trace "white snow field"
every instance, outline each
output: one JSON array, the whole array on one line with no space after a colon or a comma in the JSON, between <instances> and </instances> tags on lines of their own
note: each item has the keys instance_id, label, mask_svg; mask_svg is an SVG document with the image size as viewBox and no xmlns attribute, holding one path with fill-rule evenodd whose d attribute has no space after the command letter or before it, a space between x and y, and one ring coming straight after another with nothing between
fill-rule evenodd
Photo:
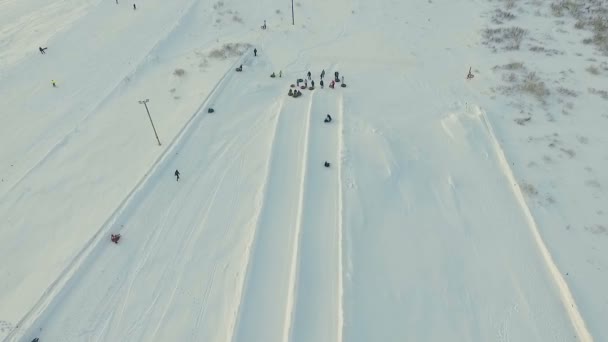
<instances>
[{"instance_id":1,"label":"white snow field","mask_svg":"<svg viewBox=\"0 0 608 342\"><path fill-rule=\"evenodd\" d=\"M384 341L608 341L608 253L608 137L608 59L597 23L585 26L579 13L558 0L294 1L295 26L292 22L290 0L150 0L140 3L108 1L0 0L0 341L229 341L233 342ZM309 70L317 88L292 99L286 93ZM145 98L162 145L158 144L142 103ZM344 79L333 90L328 86L337 70ZM589 0L599 14L606 1ZM325 70L325 88L319 88L320 70ZM123 236L117 245L109 240L116 232ZM465 78L470 66L475 77Z\"/></svg>"}]
</instances>

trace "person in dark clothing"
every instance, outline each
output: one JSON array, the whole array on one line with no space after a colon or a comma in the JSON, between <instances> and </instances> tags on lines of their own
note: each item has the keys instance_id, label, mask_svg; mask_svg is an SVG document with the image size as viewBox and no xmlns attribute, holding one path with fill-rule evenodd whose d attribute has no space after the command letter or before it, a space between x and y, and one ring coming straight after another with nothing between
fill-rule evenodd
<instances>
[{"instance_id":1,"label":"person in dark clothing","mask_svg":"<svg viewBox=\"0 0 608 342\"><path fill-rule=\"evenodd\" d=\"M311 87L314 88L314 80L311 80Z\"/></svg>"},{"instance_id":2,"label":"person in dark clothing","mask_svg":"<svg viewBox=\"0 0 608 342\"><path fill-rule=\"evenodd\" d=\"M120 240L121 236L120 234L111 234L111 241L115 243L116 244L118 244L119 240Z\"/></svg>"},{"instance_id":3,"label":"person in dark clothing","mask_svg":"<svg viewBox=\"0 0 608 342\"><path fill-rule=\"evenodd\" d=\"M309 70L307 74L309 80L311 80L311 73Z\"/></svg>"},{"instance_id":4,"label":"person in dark clothing","mask_svg":"<svg viewBox=\"0 0 608 342\"><path fill-rule=\"evenodd\" d=\"M332 118L328 113L326 117L324 120L325 123L330 123L332 120Z\"/></svg>"},{"instance_id":5,"label":"person in dark clothing","mask_svg":"<svg viewBox=\"0 0 608 342\"><path fill-rule=\"evenodd\" d=\"M45 48L39 47L39 50L41 54L45 54L45 50L49 47L43 47Z\"/></svg>"},{"instance_id":6,"label":"person in dark clothing","mask_svg":"<svg viewBox=\"0 0 608 342\"><path fill-rule=\"evenodd\" d=\"M176 181L179 181L180 176L180 172L176 169L176 170L174 174L176 177Z\"/></svg>"},{"instance_id":7,"label":"person in dark clothing","mask_svg":"<svg viewBox=\"0 0 608 342\"><path fill-rule=\"evenodd\" d=\"M339 76L339 72L336 71L334 75L335 75L335 81L336 83L340 82Z\"/></svg>"},{"instance_id":8,"label":"person in dark clothing","mask_svg":"<svg viewBox=\"0 0 608 342\"><path fill-rule=\"evenodd\" d=\"M57 87L55 80L50 81L52 82L52 86L54 87Z\"/></svg>"},{"instance_id":9,"label":"person in dark clothing","mask_svg":"<svg viewBox=\"0 0 608 342\"><path fill-rule=\"evenodd\" d=\"M257 56L257 50L258 49L254 48L254 56L258 57Z\"/></svg>"},{"instance_id":10,"label":"person in dark clothing","mask_svg":"<svg viewBox=\"0 0 608 342\"><path fill-rule=\"evenodd\" d=\"M136 10L136 4L133 4L133 9Z\"/></svg>"},{"instance_id":11,"label":"person in dark clothing","mask_svg":"<svg viewBox=\"0 0 608 342\"><path fill-rule=\"evenodd\" d=\"M323 69L320 75L321 80L324 78L325 74L325 70Z\"/></svg>"},{"instance_id":12,"label":"person in dark clothing","mask_svg":"<svg viewBox=\"0 0 608 342\"><path fill-rule=\"evenodd\" d=\"M323 80L320 80L320 86L322 90L324 86L324 84Z\"/></svg>"},{"instance_id":13,"label":"person in dark clothing","mask_svg":"<svg viewBox=\"0 0 608 342\"><path fill-rule=\"evenodd\" d=\"M325 161L324 165L327 169L328 168L330 167L330 163L326 161Z\"/></svg>"},{"instance_id":14,"label":"person in dark clothing","mask_svg":"<svg viewBox=\"0 0 608 342\"><path fill-rule=\"evenodd\" d=\"M237 72L241 72L243 69L242 65L241 65L237 68L236 69Z\"/></svg>"}]
</instances>

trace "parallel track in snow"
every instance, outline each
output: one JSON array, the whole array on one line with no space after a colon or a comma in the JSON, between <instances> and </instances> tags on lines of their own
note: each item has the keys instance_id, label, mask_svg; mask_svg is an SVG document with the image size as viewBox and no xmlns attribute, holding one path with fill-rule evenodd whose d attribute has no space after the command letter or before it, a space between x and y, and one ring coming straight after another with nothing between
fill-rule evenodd
<instances>
[{"instance_id":1,"label":"parallel track in snow","mask_svg":"<svg viewBox=\"0 0 608 342\"><path fill-rule=\"evenodd\" d=\"M297 268L301 203L306 163L306 151L308 140L308 124L313 94L306 91L303 97L298 99L287 99L279 114L267 179L264 201L249 258L238 316L232 341L284 341L288 339L294 302L293 290Z\"/></svg>"}]
</instances>

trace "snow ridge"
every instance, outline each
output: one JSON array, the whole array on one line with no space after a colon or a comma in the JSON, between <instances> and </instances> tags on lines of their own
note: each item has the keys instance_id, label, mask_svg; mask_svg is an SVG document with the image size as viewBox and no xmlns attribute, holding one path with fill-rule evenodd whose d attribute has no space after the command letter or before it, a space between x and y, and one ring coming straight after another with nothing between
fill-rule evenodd
<instances>
[{"instance_id":1,"label":"snow ridge","mask_svg":"<svg viewBox=\"0 0 608 342\"><path fill-rule=\"evenodd\" d=\"M485 112L480 107L475 107L474 111L477 111L481 120L485 126L493 143L495 151L503 171L513 186L513 191L527 221L535 241L559 292L562 303L577 333L580 340L584 342L592 342L593 338L586 325L568 285L565 280L553 259L540 233L539 229L521 190L507 159L506 155L497 138L493 128Z\"/></svg>"},{"instance_id":2,"label":"snow ridge","mask_svg":"<svg viewBox=\"0 0 608 342\"><path fill-rule=\"evenodd\" d=\"M309 141L310 136L311 114L314 93L313 91L310 95L306 112L307 117L305 131L304 149L302 154L303 158L301 176L300 181L297 220L294 236L293 251L290 270L289 290L287 300L287 310L285 316L286 320L283 333L283 342L289 342L291 334L295 312L295 306L297 302L296 294L297 294L298 279L299 257L300 242L301 238L303 220L304 202L306 194L306 179L308 160Z\"/></svg>"}]
</instances>

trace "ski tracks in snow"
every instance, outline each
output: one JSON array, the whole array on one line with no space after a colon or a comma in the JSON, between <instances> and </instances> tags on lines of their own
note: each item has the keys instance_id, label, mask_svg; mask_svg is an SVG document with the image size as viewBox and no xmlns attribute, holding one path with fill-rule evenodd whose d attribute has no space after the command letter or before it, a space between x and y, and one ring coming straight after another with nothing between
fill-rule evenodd
<instances>
[{"instance_id":1,"label":"ski tracks in snow","mask_svg":"<svg viewBox=\"0 0 608 342\"><path fill-rule=\"evenodd\" d=\"M246 275L244 281L232 341L341 341L343 320L342 293L342 192L341 185L342 125L343 115L342 96L330 90L317 90L304 96L310 96L307 103L294 99L288 99L280 105L268 166L265 188L254 235L249 252ZM335 119L329 125L323 122L326 114L330 114ZM332 166L328 169L323 167L324 160L330 162Z\"/></svg>"},{"instance_id":2,"label":"ski tracks in snow","mask_svg":"<svg viewBox=\"0 0 608 342\"><path fill-rule=\"evenodd\" d=\"M298 255L299 223L298 216L301 211L302 191L306 168L305 153L308 141L308 125L314 93L305 92L302 99L287 99L280 110L269 164L265 193L255 234L251 249L242 292L241 301L232 341L284 341L288 339L293 301L293 289Z\"/></svg>"},{"instance_id":3,"label":"ski tracks in snow","mask_svg":"<svg viewBox=\"0 0 608 342\"><path fill-rule=\"evenodd\" d=\"M341 150L342 96L331 90L318 92L313 102L309 124L309 141L306 157L309 161L306 166L306 186L303 186L299 233L300 238L297 280L294 284L294 304L291 324L290 341L341 341L342 318L341 289L342 268L341 263L341 185L340 178ZM323 123L327 113L333 117L332 123ZM322 167L325 160L331 164L330 168Z\"/></svg>"}]
</instances>

